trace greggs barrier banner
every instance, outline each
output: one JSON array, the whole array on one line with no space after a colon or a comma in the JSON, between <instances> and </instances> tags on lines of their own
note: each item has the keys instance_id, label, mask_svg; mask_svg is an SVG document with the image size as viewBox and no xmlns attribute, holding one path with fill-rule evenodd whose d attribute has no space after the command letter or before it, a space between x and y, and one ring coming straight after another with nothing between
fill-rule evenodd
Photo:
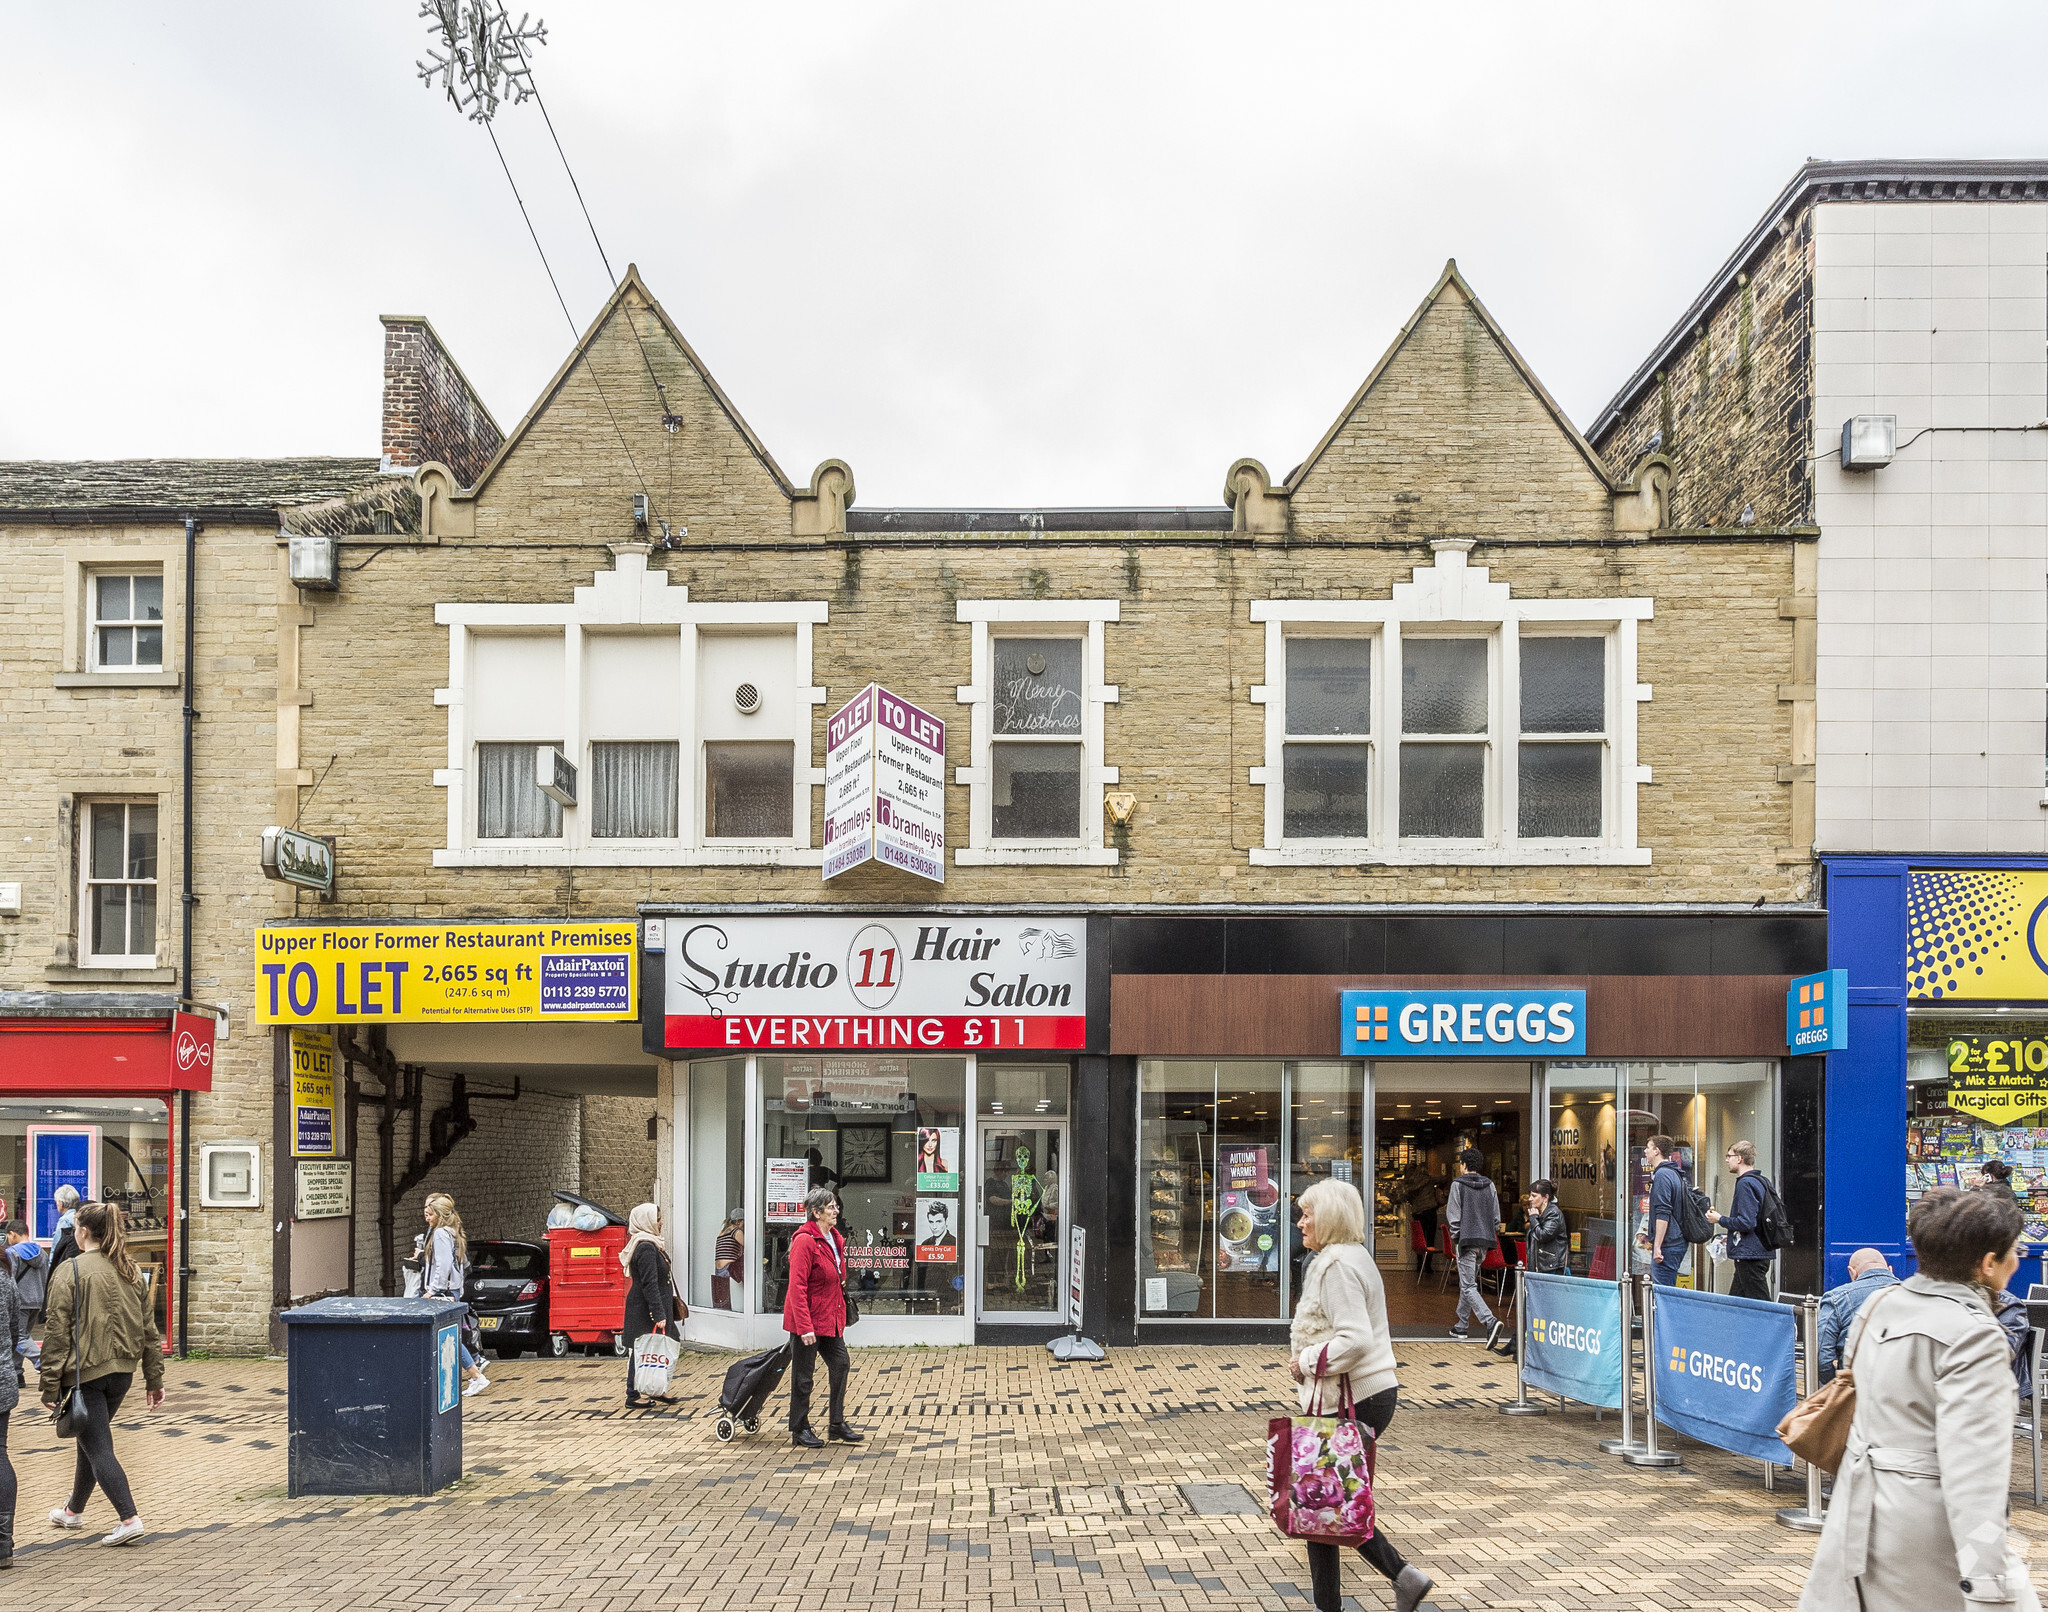
<instances>
[{"instance_id":1,"label":"greggs barrier banner","mask_svg":"<svg viewBox=\"0 0 2048 1612\"><path fill-rule=\"evenodd\" d=\"M1620 1408L1628 1343L1622 1329L1619 1287L1615 1282L1526 1271L1524 1278L1525 1337L1521 1372L1527 1385L1593 1406Z\"/></svg>"},{"instance_id":2,"label":"greggs barrier banner","mask_svg":"<svg viewBox=\"0 0 2048 1612\"><path fill-rule=\"evenodd\" d=\"M255 1021L267 1025L346 1025L363 1022L600 1021L638 1018L636 921L568 919L521 923L271 925L256 930L254 989Z\"/></svg>"},{"instance_id":3,"label":"greggs barrier banner","mask_svg":"<svg viewBox=\"0 0 2048 1612\"><path fill-rule=\"evenodd\" d=\"M1945 1001L2011 1001L2048 999L2048 871L1917 869L1907 873L1907 994L1914 1003Z\"/></svg>"},{"instance_id":4,"label":"greggs barrier banner","mask_svg":"<svg viewBox=\"0 0 2048 1612\"><path fill-rule=\"evenodd\" d=\"M1689 1437L1732 1452L1788 1466L1793 1456L1776 1434L1776 1427L1795 1404L1795 1311L1783 1305L1720 1294L1657 1286L1651 1288L1656 1357L1646 1363L1654 1376L1655 1411L1658 1421Z\"/></svg>"},{"instance_id":5,"label":"greggs barrier banner","mask_svg":"<svg viewBox=\"0 0 2048 1612\"><path fill-rule=\"evenodd\" d=\"M1086 1045L1086 961L1084 921L1077 917L720 915L697 918L670 917L666 924L664 1046L679 1050L708 1048L873 1051L1078 1049Z\"/></svg>"}]
</instances>

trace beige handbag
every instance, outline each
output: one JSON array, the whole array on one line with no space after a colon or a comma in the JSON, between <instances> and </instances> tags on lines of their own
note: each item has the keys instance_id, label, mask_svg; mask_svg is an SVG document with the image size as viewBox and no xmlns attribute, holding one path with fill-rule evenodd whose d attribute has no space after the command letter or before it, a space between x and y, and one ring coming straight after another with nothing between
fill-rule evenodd
<instances>
[{"instance_id":1,"label":"beige handbag","mask_svg":"<svg viewBox=\"0 0 2048 1612\"><path fill-rule=\"evenodd\" d=\"M1876 1306L1882 1303L1888 1293L1871 1298L1854 1351L1834 1378L1799 1402L1778 1424L1777 1434L1795 1456L1832 1475L1837 1472L1844 1458L1856 1410L1856 1389L1852 1370L1853 1358L1867 1335Z\"/></svg>"}]
</instances>

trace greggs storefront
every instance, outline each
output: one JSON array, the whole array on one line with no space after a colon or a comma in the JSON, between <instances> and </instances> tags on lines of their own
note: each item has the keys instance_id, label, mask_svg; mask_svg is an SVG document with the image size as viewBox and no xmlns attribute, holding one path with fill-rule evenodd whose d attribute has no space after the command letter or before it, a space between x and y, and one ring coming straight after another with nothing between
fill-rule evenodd
<instances>
[{"instance_id":1,"label":"greggs storefront","mask_svg":"<svg viewBox=\"0 0 2048 1612\"><path fill-rule=\"evenodd\" d=\"M180 1207L188 1183L180 1166L190 1092L211 1090L216 1020L179 1012L175 998L137 993L4 993L0 997L0 1219L21 1219L47 1248L56 1238L58 1187L72 1185L83 1199L108 1202L122 1208L130 1248L146 1276L167 1351L177 1340Z\"/></svg>"}]
</instances>

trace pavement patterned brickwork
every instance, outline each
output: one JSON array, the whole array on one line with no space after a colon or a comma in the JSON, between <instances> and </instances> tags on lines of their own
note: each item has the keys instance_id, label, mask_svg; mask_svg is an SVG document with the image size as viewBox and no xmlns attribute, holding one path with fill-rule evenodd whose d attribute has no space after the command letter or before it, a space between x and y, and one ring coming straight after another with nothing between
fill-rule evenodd
<instances>
[{"instance_id":1,"label":"pavement patterned brickwork","mask_svg":"<svg viewBox=\"0 0 2048 1612\"><path fill-rule=\"evenodd\" d=\"M620 1361L580 1359L493 1364L491 1389L464 1404L465 1479L434 1497L287 1497L286 1367L278 1361L172 1361L164 1411L123 1415L117 1440L152 1538L120 1553L96 1545L112 1517L95 1495L86 1533L57 1535L44 1518L65 1496L73 1454L26 1404L10 1439L21 1482L16 1570L0 1579L0 1607L79 1607L101 1612L268 1607L293 1609L528 1608L898 1612L911 1608L1214 1608L1298 1612L1309 1606L1304 1550L1276 1535L1263 1513L1265 1421L1291 1404L1276 1349L1214 1347L1117 1349L1106 1363L1057 1364L1042 1349L857 1350L848 1400L868 1442L808 1453L789 1446L779 1395L756 1435L715 1439L716 1400L729 1355L686 1355L673 1411L625 1411ZM1523 1420L1497 1415L1514 1374L1470 1344L1400 1344L1403 1405L1384 1442L1379 1501L1388 1535L1436 1575L1436 1608L1631 1609L1792 1607L1814 1543L1775 1524L1774 1509L1801 1496L1786 1479L1766 1494L1759 1466L1683 1440L1684 1468L1659 1474L1626 1467L1596 1448L1618 1425L1578 1409ZM1385 1584L1352 1557L1345 1565L1347 1606L1390 1606ZM2043 1515L2016 1496L2013 1525L2029 1543L2048 1536Z\"/></svg>"}]
</instances>

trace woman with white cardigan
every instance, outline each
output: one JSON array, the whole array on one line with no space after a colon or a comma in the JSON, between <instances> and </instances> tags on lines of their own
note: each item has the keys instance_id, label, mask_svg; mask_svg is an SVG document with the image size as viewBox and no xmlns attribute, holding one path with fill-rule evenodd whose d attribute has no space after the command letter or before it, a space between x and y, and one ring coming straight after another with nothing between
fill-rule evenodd
<instances>
[{"instance_id":1,"label":"woman with white cardigan","mask_svg":"<svg viewBox=\"0 0 2048 1612\"><path fill-rule=\"evenodd\" d=\"M1398 1397L1396 1363L1387 1326L1382 1281L1365 1240L1365 1205L1355 1185L1327 1178L1314 1184L1297 1199L1300 1236L1314 1257L1307 1270L1292 1325L1290 1366L1305 1414L1337 1415L1347 1387L1357 1416L1377 1440L1392 1420ZM1373 1538L1358 1548L1361 1555L1393 1585L1397 1612L1413 1612L1434 1586L1431 1576L1404 1560L1379 1525L1376 1514ZM1341 1612L1341 1547L1312 1541L1307 1546L1314 1604L1319 1612Z\"/></svg>"}]
</instances>

